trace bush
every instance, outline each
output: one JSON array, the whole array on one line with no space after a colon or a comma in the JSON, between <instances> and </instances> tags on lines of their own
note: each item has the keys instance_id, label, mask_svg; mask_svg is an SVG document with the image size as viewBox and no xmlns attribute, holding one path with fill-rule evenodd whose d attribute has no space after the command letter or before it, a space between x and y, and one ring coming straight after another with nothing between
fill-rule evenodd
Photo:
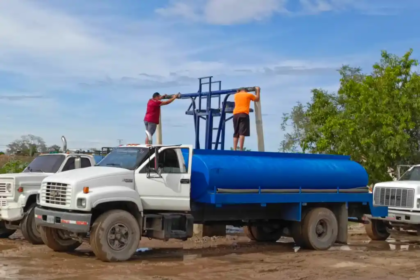
<instances>
[{"instance_id":1,"label":"bush","mask_svg":"<svg viewBox=\"0 0 420 280\"><path fill-rule=\"evenodd\" d=\"M30 163L19 160L10 160L0 168L0 174L11 173L19 173L23 171L29 164Z\"/></svg>"}]
</instances>

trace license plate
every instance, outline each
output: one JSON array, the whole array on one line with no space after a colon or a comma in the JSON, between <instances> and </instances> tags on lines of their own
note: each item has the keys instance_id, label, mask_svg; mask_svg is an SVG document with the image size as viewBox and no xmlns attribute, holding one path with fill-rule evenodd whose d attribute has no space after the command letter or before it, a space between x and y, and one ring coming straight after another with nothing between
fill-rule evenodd
<instances>
[{"instance_id":1,"label":"license plate","mask_svg":"<svg viewBox=\"0 0 420 280\"><path fill-rule=\"evenodd\" d=\"M53 216L47 216L47 223L49 223L54 224L55 222L55 217Z\"/></svg>"}]
</instances>

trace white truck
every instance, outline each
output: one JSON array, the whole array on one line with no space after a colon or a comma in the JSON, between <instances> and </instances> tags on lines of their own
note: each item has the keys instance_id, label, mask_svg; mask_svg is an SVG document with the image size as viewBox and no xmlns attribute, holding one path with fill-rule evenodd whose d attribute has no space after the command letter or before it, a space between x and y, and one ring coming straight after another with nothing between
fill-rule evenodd
<instances>
[{"instance_id":1,"label":"white truck","mask_svg":"<svg viewBox=\"0 0 420 280\"><path fill-rule=\"evenodd\" d=\"M416 241L420 241L420 165L413 165L400 177L400 168L405 166L398 166L398 175L395 181L383 182L375 184L373 188L373 205L378 206L388 206L388 216L383 218L377 217L366 216L366 231L369 237L373 240L385 240L390 236L396 239L400 239Z\"/></svg>"},{"instance_id":2,"label":"white truck","mask_svg":"<svg viewBox=\"0 0 420 280\"><path fill-rule=\"evenodd\" d=\"M33 160L22 173L16 173L0 174L0 238L7 238L20 228L25 239L34 244L42 244L42 240L34 220L34 209L36 205L36 196L41 186L42 180L51 175L62 172L79 168L84 168L96 165L93 155L73 153L49 153L40 155ZM67 143L65 137L62 137L63 145L63 151L67 151Z\"/></svg>"}]
</instances>

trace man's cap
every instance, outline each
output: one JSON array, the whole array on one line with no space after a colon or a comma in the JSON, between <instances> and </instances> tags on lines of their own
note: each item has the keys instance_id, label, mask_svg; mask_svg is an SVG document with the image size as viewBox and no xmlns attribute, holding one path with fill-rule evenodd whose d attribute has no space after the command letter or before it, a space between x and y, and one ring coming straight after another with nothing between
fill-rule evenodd
<instances>
[{"instance_id":1,"label":"man's cap","mask_svg":"<svg viewBox=\"0 0 420 280\"><path fill-rule=\"evenodd\" d=\"M155 92L153 95L153 98L159 97L160 95L160 93L159 92Z\"/></svg>"}]
</instances>

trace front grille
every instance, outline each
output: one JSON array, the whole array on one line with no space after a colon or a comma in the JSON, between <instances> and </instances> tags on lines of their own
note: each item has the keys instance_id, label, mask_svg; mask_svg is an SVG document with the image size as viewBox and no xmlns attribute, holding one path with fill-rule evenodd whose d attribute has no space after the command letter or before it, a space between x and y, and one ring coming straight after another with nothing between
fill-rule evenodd
<instances>
[{"instance_id":1,"label":"front grille","mask_svg":"<svg viewBox=\"0 0 420 280\"><path fill-rule=\"evenodd\" d=\"M395 188L375 187L374 190L374 202L373 200L374 205L393 207L406 208L414 208L415 193L414 189L402 188Z\"/></svg>"},{"instance_id":2,"label":"front grille","mask_svg":"<svg viewBox=\"0 0 420 280\"><path fill-rule=\"evenodd\" d=\"M0 200L0 207L7 207L8 206L8 202L4 200Z\"/></svg>"},{"instance_id":3,"label":"front grille","mask_svg":"<svg viewBox=\"0 0 420 280\"><path fill-rule=\"evenodd\" d=\"M6 193L6 183L0 183L0 193Z\"/></svg>"},{"instance_id":4,"label":"front grille","mask_svg":"<svg viewBox=\"0 0 420 280\"><path fill-rule=\"evenodd\" d=\"M41 193L41 201L47 204L60 205L68 205L70 204L71 196L71 188L68 188L68 184L61 183L47 182L45 186L42 188Z\"/></svg>"}]
</instances>

